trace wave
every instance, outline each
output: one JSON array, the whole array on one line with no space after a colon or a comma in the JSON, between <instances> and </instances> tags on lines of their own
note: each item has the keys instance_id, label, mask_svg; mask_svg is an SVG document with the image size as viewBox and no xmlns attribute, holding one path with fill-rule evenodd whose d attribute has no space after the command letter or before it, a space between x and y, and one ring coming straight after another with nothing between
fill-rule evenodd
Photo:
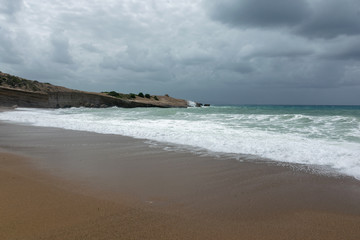
<instances>
[{"instance_id":1,"label":"wave","mask_svg":"<svg viewBox=\"0 0 360 240\"><path fill-rule=\"evenodd\" d=\"M253 155L279 162L293 163L322 166L332 169L339 173L345 174L360 179L360 130L359 120L352 116L314 116L303 114L242 114L231 111L225 113L215 109L124 109L115 108L107 109L94 109L79 108L75 109L42 110L38 109L18 109L14 111L0 113L0 119L38 126L43 126L86 131L108 134L118 134L138 138L151 140L203 149L210 152L237 155Z\"/></svg>"}]
</instances>

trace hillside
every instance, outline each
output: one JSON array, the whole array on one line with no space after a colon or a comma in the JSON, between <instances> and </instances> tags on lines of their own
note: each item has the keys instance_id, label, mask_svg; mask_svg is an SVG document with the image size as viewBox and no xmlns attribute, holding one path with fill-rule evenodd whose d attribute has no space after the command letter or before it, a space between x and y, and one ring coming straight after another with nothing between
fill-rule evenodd
<instances>
[{"instance_id":1,"label":"hillside","mask_svg":"<svg viewBox=\"0 0 360 240\"><path fill-rule=\"evenodd\" d=\"M187 107L187 101L182 99L178 99L167 96L154 96L140 97L134 94L127 94L117 93L117 95L110 95L115 92L106 93L86 92L53 85L49 83L43 83L36 81L28 80L23 78L0 72L0 106L10 107L15 105L21 107L52 108L77 107L110 107L114 106L130 108L135 107L161 107L165 108L174 107Z\"/></svg>"}]
</instances>

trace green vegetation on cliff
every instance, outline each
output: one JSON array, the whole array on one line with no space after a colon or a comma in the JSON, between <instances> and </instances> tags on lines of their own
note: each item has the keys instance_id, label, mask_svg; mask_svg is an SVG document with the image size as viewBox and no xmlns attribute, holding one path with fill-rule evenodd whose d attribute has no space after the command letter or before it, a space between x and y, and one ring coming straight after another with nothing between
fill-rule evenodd
<instances>
[{"instance_id":1,"label":"green vegetation on cliff","mask_svg":"<svg viewBox=\"0 0 360 240\"><path fill-rule=\"evenodd\" d=\"M108 95L114 97L122 99L135 99L137 95L133 93L125 94L114 91L109 91L111 92L101 92Z\"/></svg>"},{"instance_id":2,"label":"green vegetation on cliff","mask_svg":"<svg viewBox=\"0 0 360 240\"><path fill-rule=\"evenodd\" d=\"M17 88L30 91L41 91L41 89L43 86L44 85L52 85L50 84L39 83L38 81L33 81L24 79L16 76L5 74L4 75L1 71L0 74L0 86L8 87L13 88Z\"/></svg>"},{"instance_id":3,"label":"green vegetation on cliff","mask_svg":"<svg viewBox=\"0 0 360 240\"><path fill-rule=\"evenodd\" d=\"M69 92L70 91L74 91L74 90L58 86L53 85L49 83L42 83L35 80L36 81L29 80L16 76L0 72L0 87L10 88L14 89L27 91L32 92L40 92L45 93L52 92L65 91Z\"/></svg>"},{"instance_id":4,"label":"green vegetation on cliff","mask_svg":"<svg viewBox=\"0 0 360 240\"><path fill-rule=\"evenodd\" d=\"M144 98L151 99L151 95L147 93L145 94L144 94L141 92L138 94L137 95L133 93L125 94L114 91L109 91L111 92L101 92L110 96L122 99L136 99L136 95L137 96L141 98ZM157 96L153 96L153 99L157 101L159 101L158 97Z\"/></svg>"}]
</instances>

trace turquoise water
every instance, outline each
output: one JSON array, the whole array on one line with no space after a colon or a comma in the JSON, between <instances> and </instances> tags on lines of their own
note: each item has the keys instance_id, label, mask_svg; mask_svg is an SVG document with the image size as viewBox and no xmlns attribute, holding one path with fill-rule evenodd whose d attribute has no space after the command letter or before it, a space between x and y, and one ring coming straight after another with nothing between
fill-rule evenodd
<instances>
[{"instance_id":1,"label":"turquoise water","mask_svg":"<svg viewBox=\"0 0 360 240\"><path fill-rule=\"evenodd\" d=\"M117 134L150 140L182 147L189 151L204 151L218 155L224 154L239 159L245 159L249 161L260 158L285 163L295 163L326 168L335 172L355 177L360 179L360 106L211 106L213 107L178 109L143 108L129 109L115 108L101 109L79 108L49 110L33 109L19 109L15 111L0 113L0 120L5 120L40 126L46 126L111 134Z\"/></svg>"}]
</instances>

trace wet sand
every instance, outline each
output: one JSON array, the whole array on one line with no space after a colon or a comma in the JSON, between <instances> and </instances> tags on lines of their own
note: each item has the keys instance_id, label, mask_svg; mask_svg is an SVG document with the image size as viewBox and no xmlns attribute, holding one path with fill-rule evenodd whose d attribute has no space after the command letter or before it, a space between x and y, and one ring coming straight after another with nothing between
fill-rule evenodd
<instances>
[{"instance_id":1,"label":"wet sand","mask_svg":"<svg viewBox=\"0 0 360 240\"><path fill-rule=\"evenodd\" d=\"M193 154L184 152L164 151L162 146L154 147L140 140L114 135L106 135L84 132L16 125L0 122L0 226L0 239L357 239L360 234L360 181L348 177L338 176L326 176L298 170L296 166L286 167L264 162L253 163Z\"/></svg>"}]
</instances>

